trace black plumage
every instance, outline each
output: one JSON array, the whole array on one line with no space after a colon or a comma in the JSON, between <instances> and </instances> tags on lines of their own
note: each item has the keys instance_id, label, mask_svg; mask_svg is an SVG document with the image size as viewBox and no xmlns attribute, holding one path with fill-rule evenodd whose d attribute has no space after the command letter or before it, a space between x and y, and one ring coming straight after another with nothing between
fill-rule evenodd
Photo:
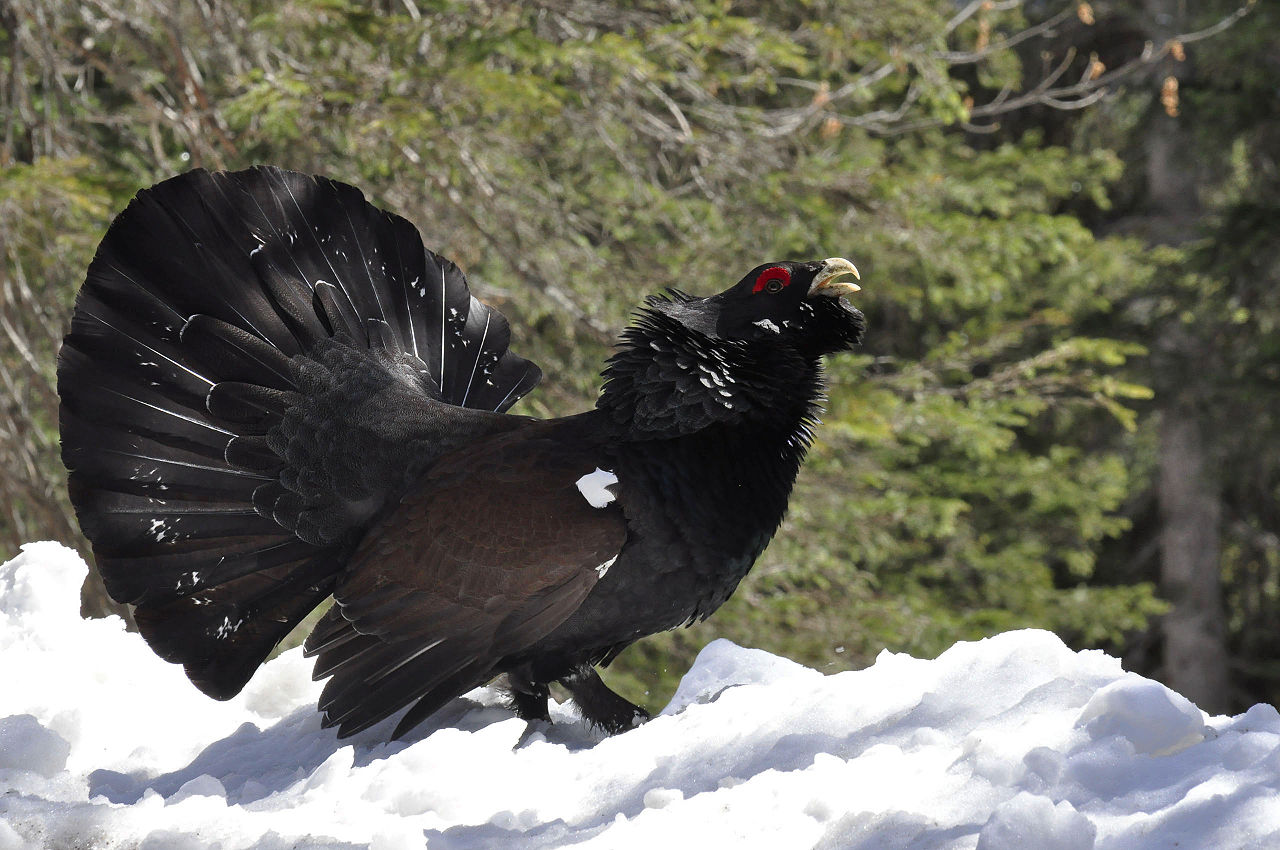
<instances>
[{"instance_id":1,"label":"black plumage","mask_svg":"<svg viewBox=\"0 0 1280 850\"><path fill-rule=\"evenodd\" d=\"M181 664L197 687L215 698L232 697L291 628L331 594L336 601L305 642L318 678L329 677L318 706L340 735L351 735L411 705L394 732L402 733L460 694L505 672L519 714L546 718L549 682L563 682L590 720L613 732L630 727L644 712L607 690L594 671L640 637L707 617L728 598L776 531L811 436L822 391L821 358L859 343L864 318L841 297L857 289L842 276L857 273L846 260L762 264L721 294L699 299L674 290L648 300L610 358L597 407L576 416L543 421L504 413L541 379L538 367L509 351L510 329L501 314L472 297L457 266L425 249L409 222L374 208L351 186L268 167L233 173L191 172L141 192L111 226L91 266L59 359L62 441L73 503L111 597L132 605L142 634L161 657Z\"/></svg>"}]
</instances>

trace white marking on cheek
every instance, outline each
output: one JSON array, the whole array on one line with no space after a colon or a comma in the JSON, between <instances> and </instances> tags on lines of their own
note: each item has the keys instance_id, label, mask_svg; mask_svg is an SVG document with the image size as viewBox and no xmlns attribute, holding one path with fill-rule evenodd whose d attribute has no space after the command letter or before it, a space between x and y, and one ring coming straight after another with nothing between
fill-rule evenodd
<instances>
[{"instance_id":1,"label":"white marking on cheek","mask_svg":"<svg viewBox=\"0 0 1280 850\"><path fill-rule=\"evenodd\" d=\"M576 482L578 490L593 508L603 508L616 499L615 495L607 488L617 483L618 479L614 473L610 471L597 468L593 471L579 478Z\"/></svg>"},{"instance_id":2,"label":"white marking on cheek","mask_svg":"<svg viewBox=\"0 0 1280 850\"><path fill-rule=\"evenodd\" d=\"M603 578L610 568L615 562L617 558L616 554L614 557L596 567L598 578Z\"/></svg>"}]
</instances>

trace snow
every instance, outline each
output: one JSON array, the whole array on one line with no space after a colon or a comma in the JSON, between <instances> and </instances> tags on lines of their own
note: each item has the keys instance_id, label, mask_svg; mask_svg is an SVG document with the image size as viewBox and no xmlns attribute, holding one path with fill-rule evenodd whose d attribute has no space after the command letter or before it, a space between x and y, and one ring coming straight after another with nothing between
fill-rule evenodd
<instances>
[{"instance_id":1,"label":"snow","mask_svg":"<svg viewBox=\"0 0 1280 850\"><path fill-rule=\"evenodd\" d=\"M308 663L294 650L266 664L241 695L223 704L207 699L116 619L85 621L78 618L78 589L87 569L75 554L53 543L37 543L0 570L0 849L84 847L159 850L326 848L635 848L703 846L746 848L979 848L983 850L1131 850L1280 847L1280 714L1265 704L1236 717L1211 717L1160 684L1124 671L1117 660L1097 651L1074 652L1046 631L1022 631L955 646L933 661L884 652L869 669L827 675L773 655L718 640L705 648L666 709L642 727L608 739L583 725L570 704L552 705L553 724L528 724L510 715L492 689L480 689L447 707L403 741L385 742L397 717L343 742L319 726Z\"/></svg>"}]
</instances>

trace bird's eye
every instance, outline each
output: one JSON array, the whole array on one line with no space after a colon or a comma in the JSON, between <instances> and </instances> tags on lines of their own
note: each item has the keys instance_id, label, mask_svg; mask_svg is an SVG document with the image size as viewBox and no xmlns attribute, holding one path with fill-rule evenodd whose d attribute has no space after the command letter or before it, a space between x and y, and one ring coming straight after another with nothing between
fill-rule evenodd
<instances>
[{"instance_id":1,"label":"bird's eye","mask_svg":"<svg viewBox=\"0 0 1280 850\"><path fill-rule=\"evenodd\" d=\"M753 293L758 293L763 290L772 293L777 293L787 286L791 280L790 272L785 268L778 265L764 270L758 277L753 288Z\"/></svg>"}]
</instances>

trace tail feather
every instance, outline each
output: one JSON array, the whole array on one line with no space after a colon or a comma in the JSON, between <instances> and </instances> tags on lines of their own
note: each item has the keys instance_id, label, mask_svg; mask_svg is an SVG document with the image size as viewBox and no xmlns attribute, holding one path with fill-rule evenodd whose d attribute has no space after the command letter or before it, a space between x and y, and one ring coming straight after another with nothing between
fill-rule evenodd
<instances>
[{"instance_id":1,"label":"tail feather","mask_svg":"<svg viewBox=\"0 0 1280 850\"><path fill-rule=\"evenodd\" d=\"M127 313L104 310L104 305L88 303L83 311L78 304L73 324L74 345L64 345L59 355L59 381L65 376L77 383L72 394L62 393L62 411L84 409L92 420L104 415L96 400L84 396L97 388L114 389L117 394L129 397L145 394L151 397L162 396L181 408L199 411L200 402L215 382L188 364L177 337L181 324L173 328L172 340L164 338L171 324L149 321L145 317L131 318ZM84 317L79 328L75 320Z\"/></svg>"},{"instance_id":2,"label":"tail feather","mask_svg":"<svg viewBox=\"0 0 1280 850\"><path fill-rule=\"evenodd\" d=\"M141 606L134 612L140 631L156 653L166 660L182 664L190 680L206 694L222 700L236 695L277 643L331 591L336 578L326 565L313 559L289 564L241 576L204 593L154 605Z\"/></svg>"},{"instance_id":3,"label":"tail feather","mask_svg":"<svg viewBox=\"0 0 1280 850\"><path fill-rule=\"evenodd\" d=\"M410 475L401 443L414 433L414 411L436 402L502 412L537 384L539 368L507 350L511 333L503 316L472 297L462 274L452 263L426 250L412 224L367 204L358 189L335 182L266 167L232 173L191 172L143 191L113 223L90 266L59 361L63 458L70 472L70 494L110 595L132 605L142 633L161 656L182 664L199 688L220 699L235 694L279 640L327 595L368 522ZM377 431L381 413L396 420Z\"/></svg>"},{"instance_id":4,"label":"tail feather","mask_svg":"<svg viewBox=\"0 0 1280 850\"><path fill-rule=\"evenodd\" d=\"M110 480L132 465L128 479L113 481L118 492L163 499L174 485L166 482L180 481L183 494L188 498L212 501L240 500L245 492L271 479L259 474L228 466L218 466L179 458L175 449L167 457L160 454L148 454L145 447L120 448L105 445L94 452L81 454L80 479Z\"/></svg>"},{"instance_id":5,"label":"tail feather","mask_svg":"<svg viewBox=\"0 0 1280 850\"><path fill-rule=\"evenodd\" d=\"M446 641L423 650L413 650L401 645L382 643L368 648L350 661L354 671L343 677L330 678L323 690L317 707L325 714L325 726L339 726L338 737L349 737L387 718L406 705L426 699L429 709L427 715L464 690L477 686L492 675L492 661L477 654L472 645L462 637L459 645Z\"/></svg>"},{"instance_id":6,"label":"tail feather","mask_svg":"<svg viewBox=\"0 0 1280 850\"><path fill-rule=\"evenodd\" d=\"M290 361L280 351L251 333L207 315L195 314L185 323L180 333L180 339L188 360L204 364L204 373L217 382L234 375L238 383L251 382L264 387L285 391L295 389Z\"/></svg>"},{"instance_id":7,"label":"tail feather","mask_svg":"<svg viewBox=\"0 0 1280 850\"><path fill-rule=\"evenodd\" d=\"M252 208L218 185L231 176L196 171L160 184L140 194L113 225L91 266L86 285L87 294L102 288L117 288L130 300L149 294L170 306L182 319L204 313L248 330L290 355L302 350L274 308L262 287L250 284L255 278L246 242L244 217L252 213Z\"/></svg>"},{"instance_id":8,"label":"tail feather","mask_svg":"<svg viewBox=\"0 0 1280 850\"><path fill-rule=\"evenodd\" d=\"M151 387L123 387L107 363L78 369L73 365L60 369L64 375L69 368L80 376L76 389L62 389L61 431L64 463L73 471L78 468L81 456L98 452L100 445L133 447L136 440L158 448L164 456L173 457L165 448L195 454L216 462L224 460L226 443L237 434L228 425L214 421L201 409L178 403L176 399L188 394L175 386L167 396ZM68 403L68 395L74 396L74 402ZM188 397L192 406L199 402Z\"/></svg>"},{"instance_id":9,"label":"tail feather","mask_svg":"<svg viewBox=\"0 0 1280 850\"><path fill-rule=\"evenodd\" d=\"M275 419L282 417L289 408L300 402L299 393L286 391L238 381L223 381L211 387L206 397L206 409L216 418L231 422L249 424L259 422L268 417Z\"/></svg>"},{"instance_id":10,"label":"tail feather","mask_svg":"<svg viewBox=\"0 0 1280 850\"><path fill-rule=\"evenodd\" d=\"M122 598L137 600L134 604L147 605L183 598L207 589L215 588L242 576L274 567L307 561L314 555L314 548L298 540L281 540L279 535L240 535L225 539L215 553L209 550L208 539L199 541L181 541L164 554L133 554L126 547L111 555L99 556L108 572L112 566L128 567L117 571L108 589Z\"/></svg>"}]
</instances>

